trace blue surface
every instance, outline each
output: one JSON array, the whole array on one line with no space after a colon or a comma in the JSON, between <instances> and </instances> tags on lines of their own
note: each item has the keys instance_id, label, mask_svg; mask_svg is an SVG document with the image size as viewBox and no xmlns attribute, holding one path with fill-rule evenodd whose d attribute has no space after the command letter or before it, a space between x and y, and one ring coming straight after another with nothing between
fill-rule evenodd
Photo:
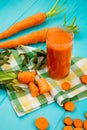
<instances>
[{"instance_id":1,"label":"blue surface","mask_svg":"<svg viewBox=\"0 0 87 130\"><path fill-rule=\"evenodd\" d=\"M5 90L0 90L0 130L36 130L36 127L34 126L34 122L36 118L40 116L44 116L49 120L50 126L48 130L62 130L64 125L63 124L63 120L67 115L72 117L73 119L78 118L80 118L84 120L84 115L87 110L87 99L75 103L76 107L75 111L70 113L69 112L65 112L63 108L59 106L57 105L59 104L53 103L51 104L26 115L20 118L18 117L17 116L12 107L6 92ZM16 22L33 14L41 11L46 12L50 9L56 0L11 0L0 0L0 32L4 31L6 29ZM78 24L80 28L80 32L79 34L75 36L74 40L73 51L73 55L76 56L87 57L87 12L86 14L87 8L87 0L85 0L83 3L83 0L67 0L66 8L67 7L65 14L66 12L67 16L67 19L68 23L71 21L74 16L77 16L77 24ZM16 35L9 38L7 39L13 39L23 35L31 32L37 30L41 29L45 27L51 27L64 24L63 23L63 14L61 14L61 15L50 18L52 19L47 19L47 21L43 24L39 26L29 29L26 30L21 32ZM34 47L40 47L44 49L45 49L45 43L43 44L39 44L31 45Z\"/></svg>"}]
</instances>

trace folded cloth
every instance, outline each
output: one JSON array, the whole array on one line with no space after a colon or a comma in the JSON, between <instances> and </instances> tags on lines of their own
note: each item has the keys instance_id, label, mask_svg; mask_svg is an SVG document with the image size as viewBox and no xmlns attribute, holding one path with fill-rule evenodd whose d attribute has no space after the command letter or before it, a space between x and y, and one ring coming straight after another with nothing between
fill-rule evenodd
<instances>
[{"instance_id":1,"label":"folded cloth","mask_svg":"<svg viewBox=\"0 0 87 130\"><path fill-rule=\"evenodd\" d=\"M51 92L51 94L54 99L58 104L62 106L65 102L69 101L73 101L73 102L81 100L87 98L87 85L83 84L80 79L81 76L85 74L87 74L87 60L86 58L76 57L72 57L71 63L71 67L70 72L68 76L60 80L54 80L48 76L47 69L45 68L44 70L40 70L39 72L40 76L44 77L42 76L44 76L52 87ZM61 88L61 84L66 81L69 82L71 85L71 89L70 89L66 91L65 91Z\"/></svg>"},{"instance_id":2,"label":"folded cloth","mask_svg":"<svg viewBox=\"0 0 87 130\"><path fill-rule=\"evenodd\" d=\"M25 84L18 83L17 85L23 88L25 88L24 91L20 90L19 91L7 90L9 98L10 98L12 105L14 109L18 116L21 116L26 114L41 107L45 105L47 105L55 101L57 101L58 104L62 106L63 104L64 103L68 101L77 101L82 99L87 98L87 85L82 84L80 80L80 78L83 74L87 74L87 59L78 57L72 57L71 66L70 74L65 78L61 80L54 80L51 78L49 76L47 72L47 68L41 69L38 71L37 72L40 77L45 77L48 82L51 86L52 88L50 93L46 93L38 96L36 97L32 97L29 90L27 85ZM32 57L35 55L32 55L32 50L36 49L28 46L21 46L16 49L14 49L8 50L12 52L11 57L10 55L9 62L11 64L6 64L2 65L0 69L3 71L12 71L23 70L27 70L31 68L31 66L30 64L26 64L26 67L25 65L23 69L21 65L23 60L23 59L22 55L18 55L22 53L29 55L30 53L28 52L31 52ZM66 81L70 82L71 86L71 89L67 91L65 91L61 88L61 84L65 81Z\"/></svg>"}]
</instances>

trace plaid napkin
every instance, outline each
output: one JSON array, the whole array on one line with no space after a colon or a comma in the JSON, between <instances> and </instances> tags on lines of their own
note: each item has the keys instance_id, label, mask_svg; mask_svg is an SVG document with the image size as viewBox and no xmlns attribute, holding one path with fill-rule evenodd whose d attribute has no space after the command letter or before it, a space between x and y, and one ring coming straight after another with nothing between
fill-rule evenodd
<instances>
[{"instance_id":1,"label":"plaid napkin","mask_svg":"<svg viewBox=\"0 0 87 130\"><path fill-rule=\"evenodd\" d=\"M70 74L65 78L61 80L54 80L48 76L47 69L47 68L42 69L38 71L37 72L40 77L45 77L49 84L51 85L52 89L50 93L46 93L37 97L32 97L30 93L27 85L18 83L17 85L22 87L27 89L24 90L26 91L7 91L13 107L18 116L22 116L23 115L39 108L50 103L54 102L54 100L57 101L58 104L62 106L66 101L77 101L82 99L87 98L87 85L82 84L80 80L80 78L83 74L87 74L87 59L78 57L72 57L71 66ZM21 56L19 56L19 54L24 53L29 54L30 50L32 55L32 50L36 48L34 48L26 46L21 46L16 49L12 49L10 50L12 53L9 60L10 64L4 64L0 69L4 71L11 71L20 70L22 69L21 66L23 59L23 57ZM69 81L72 87L70 90L66 91L62 90L61 85L64 81ZM24 69L26 69L30 68L30 65L26 65Z\"/></svg>"}]
</instances>

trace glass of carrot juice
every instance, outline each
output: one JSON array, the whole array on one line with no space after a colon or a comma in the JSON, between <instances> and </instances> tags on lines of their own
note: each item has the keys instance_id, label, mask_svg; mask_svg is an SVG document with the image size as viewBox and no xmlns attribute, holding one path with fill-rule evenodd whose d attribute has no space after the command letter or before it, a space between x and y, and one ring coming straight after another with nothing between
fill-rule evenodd
<instances>
[{"instance_id":1,"label":"glass of carrot juice","mask_svg":"<svg viewBox=\"0 0 87 130\"><path fill-rule=\"evenodd\" d=\"M65 77L69 74L70 69L71 57L72 53L73 37L73 33L70 32L60 28L55 28L53 29L49 29L47 33L47 38L46 42L47 50L47 64L48 72L49 76L53 78L54 79L61 79Z\"/></svg>"}]
</instances>

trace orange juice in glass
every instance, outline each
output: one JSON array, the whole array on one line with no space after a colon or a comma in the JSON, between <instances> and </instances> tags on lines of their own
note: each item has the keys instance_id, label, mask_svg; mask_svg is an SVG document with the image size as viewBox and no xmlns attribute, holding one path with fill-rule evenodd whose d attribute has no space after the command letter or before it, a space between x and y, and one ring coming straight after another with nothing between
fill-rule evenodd
<instances>
[{"instance_id":1,"label":"orange juice in glass","mask_svg":"<svg viewBox=\"0 0 87 130\"><path fill-rule=\"evenodd\" d=\"M71 59L72 51L73 38L73 34L70 32L60 28L56 28L48 30L46 43L47 49L47 62L48 72L49 76L55 79L59 79L63 78L69 74L70 68Z\"/></svg>"}]
</instances>

